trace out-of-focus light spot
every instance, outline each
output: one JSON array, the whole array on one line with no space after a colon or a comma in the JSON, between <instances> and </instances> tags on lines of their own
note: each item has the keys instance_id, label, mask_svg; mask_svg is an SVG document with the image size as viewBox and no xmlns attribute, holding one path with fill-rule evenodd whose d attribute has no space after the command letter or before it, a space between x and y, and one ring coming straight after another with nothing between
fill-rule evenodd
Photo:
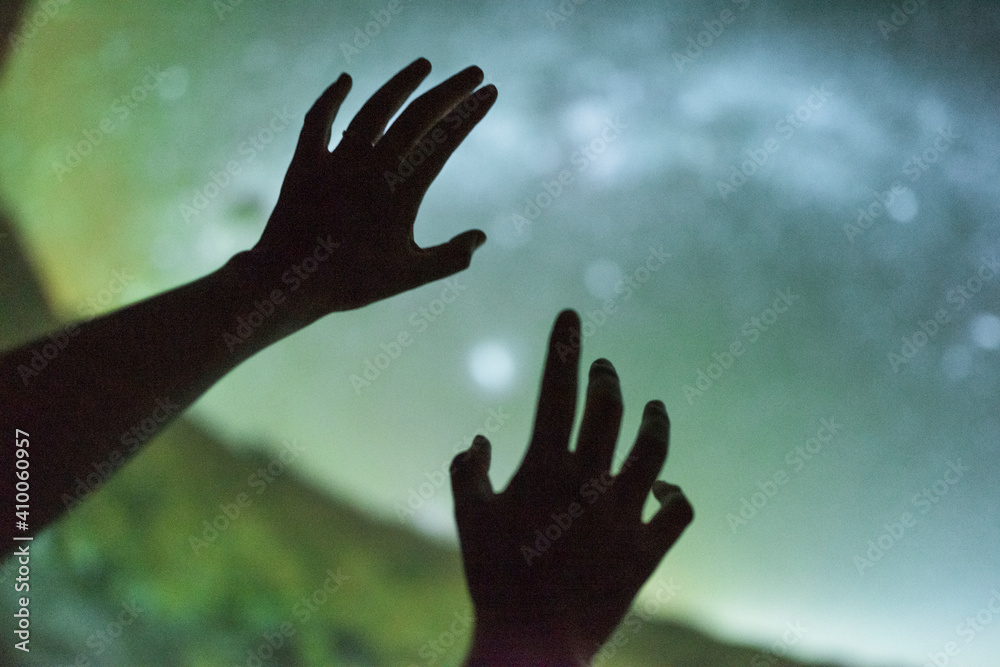
<instances>
[{"instance_id":1,"label":"out-of-focus light spot","mask_svg":"<svg viewBox=\"0 0 1000 667\"><path fill-rule=\"evenodd\" d=\"M584 283L587 290L594 297L603 300L612 299L616 294L616 287L620 281L624 279L624 273L618 264L610 260L601 259L593 262L587 267L584 278Z\"/></svg>"},{"instance_id":2,"label":"out-of-focus light spot","mask_svg":"<svg viewBox=\"0 0 1000 667\"><path fill-rule=\"evenodd\" d=\"M887 204L886 208L890 216L894 220L899 223L909 223L915 218L919 210L919 206L916 195L910 188L904 187L900 187L895 191L893 200Z\"/></svg>"},{"instance_id":3,"label":"out-of-focus light spot","mask_svg":"<svg viewBox=\"0 0 1000 667\"><path fill-rule=\"evenodd\" d=\"M189 83L189 74L187 68L177 65L164 70L163 75L157 87L157 92L161 99L169 101L180 99L186 93Z\"/></svg>"},{"instance_id":4,"label":"out-of-focus light spot","mask_svg":"<svg viewBox=\"0 0 1000 667\"><path fill-rule=\"evenodd\" d=\"M597 182L607 184L613 183L621 173L626 164L625 153L621 145L610 145L597 157L592 159L583 173L583 177L588 179L592 182Z\"/></svg>"},{"instance_id":5,"label":"out-of-focus light spot","mask_svg":"<svg viewBox=\"0 0 1000 667\"><path fill-rule=\"evenodd\" d=\"M484 388L493 391L499 391L508 387L514 375L514 363L513 358L505 345L495 342L484 342L475 346L469 355L469 370L475 382Z\"/></svg>"},{"instance_id":6,"label":"out-of-focus light spot","mask_svg":"<svg viewBox=\"0 0 1000 667\"><path fill-rule=\"evenodd\" d=\"M252 43L245 49L243 57L244 68L249 72L256 73L260 73L268 71L274 68L277 63L280 53L278 46L273 40L267 39L260 39Z\"/></svg>"},{"instance_id":7,"label":"out-of-focus light spot","mask_svg":"<svg viewBox=\"0 0 1000 667\"><path fill-rule=\"evenodd\" d=\"M954 381L964 379L969 373L972 363L972 356L967 347L963 345L953 345L946 349L941 359L941 366L943 371L948 378Z\"/></svg>"},{"instance_id":8,"label":"out-of-focus light spot","mask_svg":"<svg viewBox=\"0 0 1000 667\"><path fill-rule=\"evenodd\" d=\"M599 100L589 99L576 102L565 111L563 121L563 126L569 134L570 141L581 143L588 143L596 137L600 137L606 125L613 120L615 114Z\"/></svg>"},{"instance_id":9,"label":"out-of-focus light spot","mask_svg":"<svg viewBox=\"0 0 1000 667\"><path fill-rule=\"evenodd\" d=\"M973 341L980 347L985 349L994 350L1000 348L1000 318L993 314L984 312L976 316L972 321L970 325L970 331Z\"/></svg>"}]
</instances>

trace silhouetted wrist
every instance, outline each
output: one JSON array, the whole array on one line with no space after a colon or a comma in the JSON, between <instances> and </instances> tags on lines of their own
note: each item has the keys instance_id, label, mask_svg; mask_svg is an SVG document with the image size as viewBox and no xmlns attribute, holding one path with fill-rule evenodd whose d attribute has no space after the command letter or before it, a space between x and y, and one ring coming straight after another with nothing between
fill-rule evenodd
<instances>
[{"instance_id":1,"label":"silhouetted wrist","mask_svg":"<svg viewBox=\"0 0 1000 667\"><path fill-rule=\"evenodd\" d=\"M555 627L544 627L537 625L496 625L477 622L474 630L472 646L465 663L466 667L573 667L586 666L593 651L577 646L566 632Z\"/></svg>"}]
</instances>

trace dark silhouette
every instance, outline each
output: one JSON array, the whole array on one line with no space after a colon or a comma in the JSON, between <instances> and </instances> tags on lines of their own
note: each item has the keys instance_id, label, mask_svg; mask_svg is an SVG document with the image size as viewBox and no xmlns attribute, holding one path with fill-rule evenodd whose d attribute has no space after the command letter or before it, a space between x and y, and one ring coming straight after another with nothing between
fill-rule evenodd
<instances>
[{"instance_id":1,"label":"dark silhouette","mask_svg":"<svg viewBox=\"0 0 1000 667\"><path fill-rule=\"evenodd\" d=\"M421 57L402 70L372 96L353 119L335 151L328 150L332 122L352 83L345 73L323 93L308 113L277 203L259 242L208 276L130 306L32 341L0 357L0 420L3 436L0 492L5 507L14 507L14 430L25 432L30 464L30 534L37 533L130 458L141 446L235 366L255 353L332 312L357 308L464 270L486 235L478 229L464 232L443 245L420 249L413 240L413 224L423 195L452 152L492 106L497 94L492 84L477 89L484 75L477 66L462 71L414 100L386 131L386 125L430 71L430 63ZM13 518L3 520L2 556L12 551Z\"/></svg>"},{"instance_id":2,"label":"dark silhouette","mask_svg":"<svg viewBox=\"0 0 1000 667\"><path fill-rule=\"evenodd\" d=\"M420 58L402 70L370 98L349 125L337 147L330 152L331 125L352 84L345 73L310 108L275 208L258 243L208 276L165 293L27 343L0 358L0 420L6 441L3 445L0 488L6 507L14 507L13 469L16 449L30 462L30 535L38 532L109 477L158 432L230 370L255 353L332 312L358 308L466 269L486 234L472 229L437 247L419 248L413 240L413 224L423 195L452 153L492 106L497 94L478 67L469 67L416 99L386 131L386 125L430 71L429 61ZM609 473L623 409L617 375L609 362L600 358L592 366L577 451L567 450L576 405L580 322L575 312L565 310L556 320L544 373L534 433L525 460L505 491L495 495L487 478L491 445L482 435L452 463L452 482L465 570L477 618L469 665L576 664L589 660L621 620L641 586L692 519L692 508L678 487L655 480L666 458L669 422L662 402L648 402L636 444L617 476ZM642 523L641 509L651 487L663 507L649 524ZM3 556L14 550L10 517L4 520Z\"/></svg>"},{"instance_id":3,"label":"dark silhouette","mask_svg":"<svg viewBox=\"0 0 1000 667\"><path fill-rule=\"evenodd\" d=\"M474 641L466 665L586 665L626 614L636 594L693 518L693 509L678 486L656 480L668 453L669 419L662 401L647 402L636 442L617 475L610 473L623 410L618 376L609 360L597 359L590 368L585 408L575 451L568 448L577 402L577 381L580 353L580 319L569 309L558 316L551 335L532 437L522 464L504 491L495 495L489 480L490 442L480 434L469 449L454 458L451 471L456 516L466 576L475 611ZM662 507L648 524L643 523L641 513L650 488Z\"/></svg>"}]
</instances>

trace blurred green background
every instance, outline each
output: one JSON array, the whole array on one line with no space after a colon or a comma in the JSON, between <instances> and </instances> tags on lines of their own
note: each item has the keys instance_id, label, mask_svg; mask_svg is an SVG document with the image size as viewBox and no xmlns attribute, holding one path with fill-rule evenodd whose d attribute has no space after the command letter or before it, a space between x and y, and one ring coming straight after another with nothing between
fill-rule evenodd
<instances>
[{"instance_id":1,"label":"blurred green background","mask_svg":"<svg viewBox=\"0 0 1000 667\"><path fill-rule=\"evenodd\" d=\"M589 324L583 358L609 357L621 374L626 405L623 441L632 440L644 401L661 397L672 415L672 452L663 476L684 486L699 515L640 598L641 628L613 659L619 664L752 664L750 653L730 652L675 624L813 660L917 666L954 640L964 665L991 665L1000 648L995 625L964 633L999 585L996 493L1000 276L985 278L998 253L998 7L994 2L806 5L795 2L628 3L206 2L48 2L27 6L0 83L0 192L12 220L4 238L4 345L13 345L55 323L110 310L206 274L257 240L278 191L305 110L328 83L347 70L355 85L334 126L335 138L368 95L415 56L426 56L435 67L423 90L471 63L479 64L501 93L494 109L450 160L424 200L416 231L419 244L436 244L471 226L490 237L443 304L441 282L316 324L240 366L114 481L37 542L39 664L71 664L82 653L94 664L242 664L288 621L296 632L271 660L280 664L457 664L468 632L438 656L431 646L467 609L444 474L454 452L485 431L494 443L493 484L502 488L524 453L548 330L558 309L574 306ZM189 542L244 490L254 502L203 551ZM331 570L348 578L308 620L298 622L294 603L320 589ZM132 604L145 610L99 654L89 641ZM259 494L253 469L271 463L289 442L301 451ZM415 341L392 360L378 357L404 331ZM917 524L898 540L884 534L907 511ZM968 469L954 486L940 481L955 461ZM234 159L239 175L221 186L214 176ZM839 425L834 439L817 442L824 419Z\"/></svg>"}]
</instances>

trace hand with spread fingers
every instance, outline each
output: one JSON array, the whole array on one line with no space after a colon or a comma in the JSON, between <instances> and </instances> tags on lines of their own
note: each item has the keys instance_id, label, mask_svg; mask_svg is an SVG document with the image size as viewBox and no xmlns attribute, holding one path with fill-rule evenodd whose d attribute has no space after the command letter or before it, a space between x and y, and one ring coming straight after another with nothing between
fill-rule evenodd
<instances>
[{"instance_id":1,"label":"hand with spread fingers","mask_svg":"<svg viewBox=\"0 0 1000 667\"><path fill-rule=\"evenodd\" d=\"M51 367L37 350L53 345L48 338L36 339L0 356L0 427L46 434L32 451L33 465L46 471L44 481L33 482L33 518L36 531L66 512L65 499L76 496L80 479L90 479L92 462L129 459L149 437L182 412L228 372L253 355L329 313L360 307L468 268L473 251L486 240L482 231L470 230L437 247L419 248L413 240L413 225L422 197L451 154L497 99L493 85L479 87L484 73L472 66L418 97L386 131L386 125L431 70L426 59L418 59L391 79L364 104L334 151L329 151L331 124L352 83L346 73L324 92L308 113L274 211L256 247L236 254L219 269L189 283L71 327L58 335L72 342ZM165 403L171 410L122 453L121 438L137 424L147 424ZM0 498L13 504L13 480L0 478ZM1 465L13 466L13 449L0 454ZM0 547L0 554L13 549L8 539Z\"/></svg>"},{"instance_id":2,"label":"hand with spread fingers","mask_svg":"<svg viewBox=\"0 0 1000 667\"><path fill-rule=\"evenodd\" d=\"M478 88L484 73L473 65L415 99L386 130L386 125L432 69L429 62L421 57L399 72L364 104L333 151L329 150L332 123L351 86L351 78L345 73L323 93L306 115L302 131L274 211L257 245L247 255L249 274L280 286L280 276L305 261L315 263L314 271L302 280L293 308L307 324L330 312L357 308L467 269L474 251L486 240L483 231L469 230L440 245L421 249L414 241L413 226L422 197L451 154L488 111L498 95L493 84Z\"/></svg>"},{"instance_id":3,"label":"hand with spread fingers","mask_svg":"<svg viewBox=\"0 0 1000 667\"><path fill-rule=\"evenodd\" d=\"M591 365L583 418L575 451L568 449L576 409L581 321L574 311L559 314L552 332L543 376L533 436L522 464L503 493L494 493L489 478L490 442L478 435L469 450L455 457L451 470L456 517L466 575L477 621L468 665L581 664L591 659L626 614L636 594L692 519L694 512L679 487L656 480L668 453L669 419L661 401L647 402L636 442L616 475L611 471L623 410L619 379L611 363L600 358ZM662 506L648 524L642 521L642 510L650 489Z\"/></svg>"}]
</instances>

